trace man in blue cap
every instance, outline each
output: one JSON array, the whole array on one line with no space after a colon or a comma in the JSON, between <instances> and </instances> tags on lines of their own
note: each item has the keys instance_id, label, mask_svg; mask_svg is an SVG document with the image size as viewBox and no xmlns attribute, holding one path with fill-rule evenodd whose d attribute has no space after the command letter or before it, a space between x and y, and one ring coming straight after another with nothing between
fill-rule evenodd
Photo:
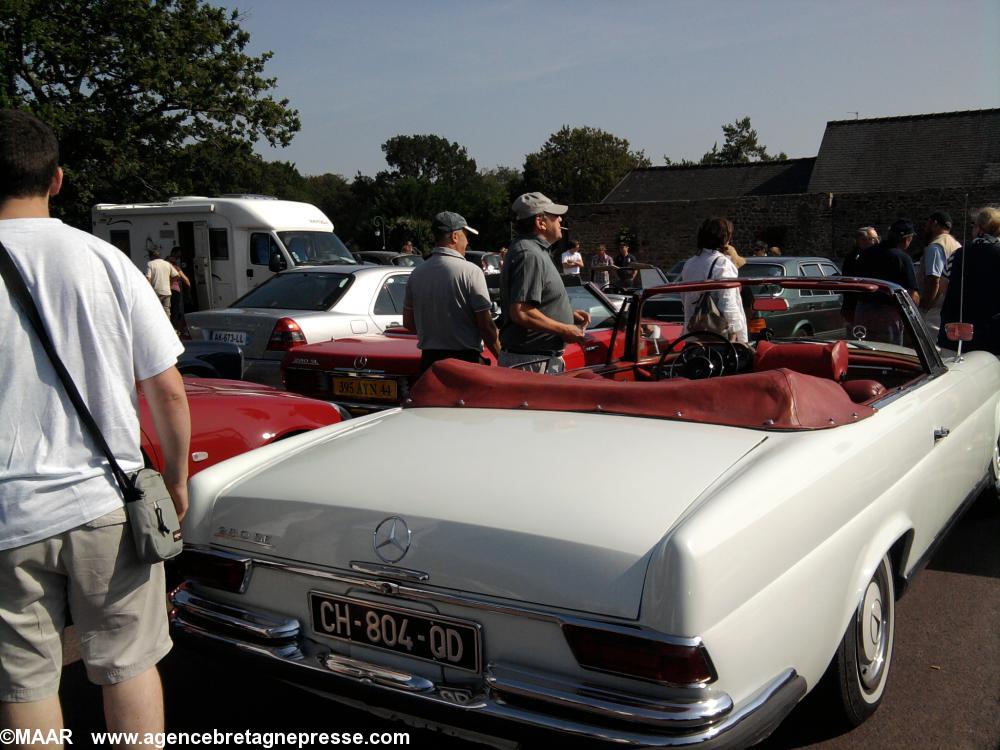
<instances>
[{"instance_id":1,"label":"man in blue cap","mask_svg":"<svg viewBox=\"0 0 1000 750\"><path fill-rule=\"evenodd\" d=\"M418 345L421 350L421 373L437 361L454 358L470 362L480 362L483 344L498 358L499 352L498 332L491 316L492 306L484 273L478 266L465 260L469 233L478 234L460 214L447 211L436 214L433 224L435 246L426 262L416 267L408 279L404 304L404 325L418 334Z\"/></svg>"},{"instance_id":2,"label":"man in blue cap","mask_svg":"<svg viewBox=\"0 0 1000 750\"><path fill-rule=\"evenodd\" d=\"M859 276L897 283L909 292L915 303L919 303L920 298L914 264L907 252L915 234L914 224L907 219L899 219L891 225L886 241L870 248L859 257L854 273Z\"/></svg>"}]
</instances>

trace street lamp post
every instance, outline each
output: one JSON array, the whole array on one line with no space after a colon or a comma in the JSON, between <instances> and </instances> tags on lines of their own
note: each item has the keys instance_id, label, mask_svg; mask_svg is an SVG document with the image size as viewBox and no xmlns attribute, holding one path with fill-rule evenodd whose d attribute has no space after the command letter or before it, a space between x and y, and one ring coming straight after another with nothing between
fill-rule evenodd
<instances>
[{"instance_id":1,"label":"street lamp post","mask_svg":"<svg viewBox=\"0 0 1000 750\"><path fill-rule=\"evenodd\" d=\"M373 220L373 224L375 228L375 234L376 238L381 237L382 251L386 250L386 226L385 219L381 216L376 216Z\"/></svg>"}]
</instances>

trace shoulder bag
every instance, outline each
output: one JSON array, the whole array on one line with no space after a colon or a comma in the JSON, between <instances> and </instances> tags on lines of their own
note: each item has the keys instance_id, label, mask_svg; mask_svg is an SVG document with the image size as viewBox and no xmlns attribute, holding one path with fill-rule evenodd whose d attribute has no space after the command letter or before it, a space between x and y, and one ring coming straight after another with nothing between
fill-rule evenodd
<instances>
[{"instance_id":1,"label":"shoulder bag","mask_svg":"<svg viewBox=\"0 0 1000 750\"><path fill-rule=\"evenodd\" d=\"M123 495L130 529L138 557L142 562L152 564L172 558L181 552L183 546L181 530L174 505L161 475L154 470L144 468L131 475L126 474L115 459L102 433L57 352L22 276L2 243L0 243L0 272L9 289L30 321L80 418L108 460L113 475Z\"/></svg>"},{"instance_id":2,"label":"shoulder bag","mask_svg":"<svg viewBox=\"0 0 1000 750\"><path fill-rule=\"evenodd\" d=\"M729 337L729 321L720 311L715 301L711 291L706 291L696 299L693 313L687 324L688 332L710 331L726 337ZM710 268L707 281L712 279L715 267L721 258L717 258Z\"/></svg>"}]
</instances>

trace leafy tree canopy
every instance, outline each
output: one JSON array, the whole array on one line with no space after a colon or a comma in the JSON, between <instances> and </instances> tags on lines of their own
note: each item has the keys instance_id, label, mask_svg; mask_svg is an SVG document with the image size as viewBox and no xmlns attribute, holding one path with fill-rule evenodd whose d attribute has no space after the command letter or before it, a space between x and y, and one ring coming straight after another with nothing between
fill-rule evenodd
<instances>
[{"instance_id":1,"label":"leafy tree canopy","mask_svg":"<svg viewBox=\"0 0 1000 750\"><path fill-rule=\"evenodd\" d=\"M721 150L716 141L712 149L704 154L698 163L686 159L676 162L664 155L665 162L668 166L725 165L785 160L789 157L782 151L775 155L769 154L766 147L758 142L758 134L751 124L751 118L747 116L732 123L724 124L722 128L725 139Z\"/></svg>"},{"instance_id":2,"label":"leafy tree canopy","mask_svg":"<svg viewBox=\"0 0 1000 750\"><path fill-rule=\"evenodd\" d=\"M228 157L239 156L239 166L252 173L261 163L248 149L260 138L272 145L287 145L300 126L298 112L268 94L276 80L262 75L271 52L254 57L244 53L250 35L239 26L239 14L210 6L201 0L91 0L87 2L8 0L0 5L0 106L29 109L52 126L60 140L61 160L67 172L67 188L53 206L68 220L89 228L89 207L94 202L162 199L180 190L193 147L207 146L198 152L199 162L210 174L226 170Z\"/></svg>"},{"instance_id":3,"label":"leafy tree canopy","mask_svg":"<svg viewBox=\"0 0 1000 750\"><path fill-rule=\"evenodd\" d=\"M541 191L554 200L564 203L599 202L633 168L650 166L650 162L642 150L634 152L629 149L629 142L597 128L565 126L550 136L540 151L527 154L524 164L524 183L529 190Z\"/></svg>"},{"instance_id":4,"label":"leafy tree canopy","mask_svg":"<svg viewBox=\"0 0 1000 750\"><path fill-rule=\"evenodd\" d=\"M430 182L461 182L476 174L476 162L469 157L465 147L436 135L396 135L381 145L392 176L405 179L409 178Z\"/></svg>"}]
</instances>

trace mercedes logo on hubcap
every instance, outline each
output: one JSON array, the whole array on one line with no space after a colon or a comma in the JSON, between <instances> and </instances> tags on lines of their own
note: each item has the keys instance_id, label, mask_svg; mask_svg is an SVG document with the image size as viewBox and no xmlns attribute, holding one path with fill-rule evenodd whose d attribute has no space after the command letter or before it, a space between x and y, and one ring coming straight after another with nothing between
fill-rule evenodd
<instances>
[{"instance_id":1,"label":"mercedes logo on hubcap","mask_svg":"<svg viewBox=\"0 0 1000 750\"><path fill-rule=\"evenodd\" d=\"M363 369L367 367L368 361L367 356L358 356L354 361L354 365L355 369Z\"/></svg>"},{"instance_id":2,"label":"mercedes logo on hubcap","mask_svg":"<svg viewBox=\"0 0 1000 750\"><path fill-rule=\"evenodd\" d=\"M407 554L411 541L411 532L403 519L397 516L385 518L376 528L373 535L373 548L376 555L385 562L390 564L398 562Z\"/></svg>"}]
</instances>

